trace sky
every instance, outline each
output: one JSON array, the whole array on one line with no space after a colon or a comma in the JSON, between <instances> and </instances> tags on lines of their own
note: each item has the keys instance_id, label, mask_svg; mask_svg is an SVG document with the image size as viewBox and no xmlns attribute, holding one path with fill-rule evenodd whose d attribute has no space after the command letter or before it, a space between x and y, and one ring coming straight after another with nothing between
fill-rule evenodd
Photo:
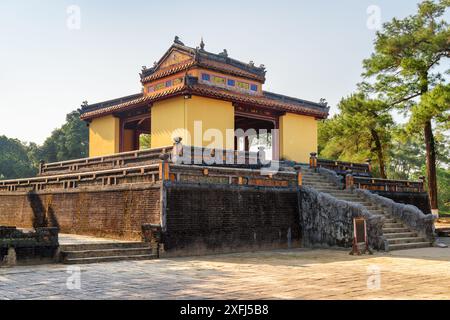
<instances>
[{"instance_id":1,"label":"sky","mask_svg":"<svg viewBox=\"0 0 450 320\"><path fill-rule=\"evenodd\" d=\"M327 100L333 114L340 99L352 93L361 80L362 60L371 54L376 30L378 13L382 23L396 17L404 17L415 12L418 0L339 0L293 0L263 1L246 0L211 1L193 0L189 1L117 0L0 0L0 135L40 144L58 127L64 123L66 114L80 107L83 101L94 103L140 92L139 72L143 66L152 66L173 43L174 36L178 35L187 46L197 47L203 37L207 51L218 53L227 48L230 57L246 62L254 61L256 65L264 64L267 69L267 81L263 89L312 101Z\"/></svg>"}]
</instances>

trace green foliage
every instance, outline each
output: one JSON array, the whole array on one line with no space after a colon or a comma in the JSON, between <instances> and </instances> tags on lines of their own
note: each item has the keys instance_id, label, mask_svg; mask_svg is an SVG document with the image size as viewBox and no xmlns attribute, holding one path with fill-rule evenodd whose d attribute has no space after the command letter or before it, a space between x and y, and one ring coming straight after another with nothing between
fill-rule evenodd
<instances>
[{"instance_id":1,"label":"green foliage","mask_svg":"<svg viewBox=\"0 0 450 320\"><path fill-rule=\"evenodd\" d=\"M414 131L418 128L424 125L425 122L434 119L438 125L441 125L444 129L448 128L450 116L450 84L445 85L443 84L439 84L432 90L422 95L420 102L412 107L412 113L408 125L408 131Z\"/></svg>"},{"instance_id":2,"label":"green foliage","mask_svg":"<svg viewBox=\"0 0 450 320\"><path fill-rule=\"evenodd\" d=\"M152 148L151 147L151 134L141 134L139 137L139 145L141 150L148 149Z\"/></svg>"},{"instance_id":3,"label":"green foliage","mask_svg":"<svg viewBox=\"0 0 450 320\"><path fill-rule=\"evenodd\" d=\"M439 203L439 210L445 212L449 212L450 214L450 169L438 168L437 174L438 178Z\"/></svg>"},{"instance_id":4,"label":"green foliage","mask_svg":"<svg viewBox=\"0 0 450 320\"><path fill-rule=\"evenodd\" d=\"M373 83L365 83L361 86L392 106L410 115L408 131L417 131L420 127L423 131L423 140L426 146L426 160L429 194L432 208L436 208L438 204L437 189L437 177L436 148L433 123L444 122L444 126L448 126L448 112L450 108L448 96L448 86L445 82L442 72L438 67L443 60L450 57L450 26L443 16L450 5L450 0L442 0L438 1L426 0L419 4L417 13L400 20L395 18L391 21L384 24L382 30L376 34L375 51L369 59L365 59L363 63L365 70L364 76ZM443 73L447 75L450 71L447 66Z\"/></svg>"},{"instance_id":5,"label":"green foliage","mask_svg":"<svg viewBox=\"0 0 450 320\"><path fill-rule=\"evenodd\" d=\"M340 113L329 120L322 122L319 126L319 153L321 157L346 161L359 162L364 162L368 159L377 160L374 164L374 168L382 177L386 177L385 172L386 151L389 149L390 138L390 129L394 123L392 117L388 111L388 107L382 100L370 100L362 93L357 93L341 100L338 106Z\"/></svg>"},{"instance_id":6,"label":"green foliage","mask_svg":"<svg viewBox=\"0 0 450 320\"><path fill-rule=\"evenodd\" d=\"M88 155L88 143L89 131L85 123L80 118L80 111L76 110L66 116L66 123L61 128L54 130L49 138L47 138L42 147L37 150L36 156L45 161L46 162L55 162L87 157Z\"/></svg>"},{"instance_id":7,"label":"green foliage","mask_svg":"<svg viewBox=\"0 0 450 320\"><path fill-rule=\"evenodd\" d=\"M21 177L32 176L36 174L36 167L33 166L33 162L30 156L28 146L22 143L16 139L10 139L4 136L0 136L0 179L11 179Z\"/></svg>"},{"instance_id":8,"label":"green foliage","mask_svg":"<svg viewBox=\"0 0 450 320\"><path fill-rule=\"evenodd\" d=\"M422 141L420 135L416 134L412 135L407 134L403 127L399 126L392 130L391 148L389 153L388 168L388 177L392 179L404 179L402 180L416 179L422 175L422 168L425 162L425 149Z\"/></svg>"},{"instance_id":9,"label":"green foliage","mask_svg":"<svg viewBox=\"0 0 450 320\"><path fill-rule=\"evenodd\" d=\"M4 136L0 136L0 179L8 179L30 177L36 175L40 160L51 162L61 161L86 157L88 156L88 129L82 120L80 120L80 111L74 111L67 115L66 122L61 128L54 130L51 136L47 138L43 145L39 146L33 143L29 144L25 144L16 139L9 139Z\"/></svg>"},{"instance_id":10,"label":"green foliage","mask_svg":"<svg viewBox=\"0 0 450 320\"><path fill-rule=\"evenodd\" d=\"M382 31L378 32L375 41L375 51L369 59L364 60L365 77L375 77L375 82L372 87L373 91L401 109L415 105L415 98L426 92L433 86L442 81L442 75L436 68L444 58L450 57L450 30L448 24L442 17L449 4L448 0L436 2L426 0L419 5L417 14L409 16L401 20L395 18L390 22L384 23Z\"/></svg>"}]
</instances>

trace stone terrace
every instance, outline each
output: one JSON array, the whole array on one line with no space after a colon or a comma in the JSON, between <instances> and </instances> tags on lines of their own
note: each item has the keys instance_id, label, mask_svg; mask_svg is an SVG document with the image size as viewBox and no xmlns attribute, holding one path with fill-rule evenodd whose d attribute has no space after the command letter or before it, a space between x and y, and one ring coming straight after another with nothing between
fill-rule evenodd
<instances>
[{"instance_id":1,"label":"stone terrace","mask_svg":"<svg viewBox=\"0 0 450 320\"><path fill-rule=\"evenodd\" d=\"M59 265L50 265L35 267L18 267L11 269L0 269L0 299L450 299L450 249L430 248L422 248L368 256L349 256L348 251L332 250L308 250L302 249L259 252L132 262L128 261L102 264L81 265L81 290L68 290L65 284L69 275L65 266ZM380 288L368 288L367 283L370 271L379 268L381 276Z\"/></svg>"}]
</instances>

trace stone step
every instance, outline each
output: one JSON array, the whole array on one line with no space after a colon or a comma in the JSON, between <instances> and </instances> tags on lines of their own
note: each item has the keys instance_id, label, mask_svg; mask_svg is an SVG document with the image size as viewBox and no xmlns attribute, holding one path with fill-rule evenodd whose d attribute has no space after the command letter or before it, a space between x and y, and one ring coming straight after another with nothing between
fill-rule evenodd
<instances>
[{"instance_id":1,"label":"stone step","mask_svg":"<svg viewBox=\"0 0 450 320\"><path fill-rule=\"evenodd\" d=\"M309 185L305 185L305 186L313 188L318 191L321 192L326 193L330 193L335 191L339 191L340 190L336 187L334 188L330 187L326 188L320 187L314 187Z\"/></svg>"},{"instance_id":2,"label":"stone step","mask_svg":"<svg viewBox=\"0 0 450 320\"><path fill-rule=\"evenodd\" d=\"M396 223L397 221L395 219L391 218L385 218L384 222L387 223Z\"/></svg>"},{"instance_id":3,"label":"stone step","mask_svg":"<svg viewBox=\"0 0 450 320\"><path fill-rule=\"evenodd\" d=\"M312 180L316 181L314 180L328 181L328 179L319 174L309 175L302 174L302 179L305 180Z\"/></svg>"},{"instance_id":4,"label":"stone step","mask_svg":"<svg viewBox=\"0 0 450 320\"><path fill-rule=\"evenodd\" d=\"M419 237L412 237L404 238L398 237L400 238L392 238L387 240L389 244L389 246L390 248L390 245L397 244L416 243L423 243L427 241L423 238Z\"/></svg>"},{"instance_id":5,"label":"stone step","mask_svg":"<svg viewBox=\"0 0 450 320\"><path fill-rule=\"evenodd\" d=\"M358 202L362 201L361 199L356 196L348 195L336 195L335 197L338 199L354 202Z\"/></svg>"},{"instance_id":6,"label":"stone step","mask_svg":"<svg viewBox=\"0 0 450 320\"><path fill-rule=\"evenodd\" d=\"M411 231L407 228L402 227L400 228L384 228L383 226L383 234L392 234L401 233L405 233Z\"/></svg>"},{"instance_id":7,"label":"stone step","mask_svg":"<svg viewBox=\"0 0 450 320\"><path fill-rule=\"evenodd\" d=\"M431 247L431 243L429 242L414 242L410 243L396 244L389 245L389 251L400 250L410 249L421 248Z\"/></svg>"},{"instance_id":8,"label":"stone step","mask_svg":"<svg viewBox=\"0 0 450 320\"><path fill-rule=\"evenodd\" d=\"M302 175L302 180L305 181L311 181L315 182L313 181L324 182L330 182L327 178L320 176L308 176Z\"/></svg>"},{"instance_id":9,"label":"stone step","mask_svg":"<svg viewBox=\"0 0 450 320\"><path fill-rule=\"evenodd\" d=\"M146 260L157 259L156 255L152 255L148 254L147 255L143 255L121 256L99 257L86 258L68 259L63 262L65 264L85 264L100 263L117 261L134 260Z\"/></svg>"},{"instance_id":10,"label":"stone step","mask_svg":"<svg viewBox=\"0 0 450 320\"><path fill-rule=\"evenodd\" d=\"M147 255L152 253L152 249L148 246L145 248L118 248L112 249L94 250L72 251L62 251L61 255L64 260L69 260L85 258L106 257L110 257L112 256L117 257L121 256L128 257L126 256Z\"/></svg>"},{"instance_id":11,"label":"stone step","mask_svg":"<svg viewBox=\"0 0 450 320\"><path fill-rule=\"evenodd\" d=\"M384 228L402 228L405 226L401 223L396 222L394 223L386 223L384 224Z\"/></svg>"},{"instance_id":12,"label":"stone step","mask_svg":"<svg viewBox=\"0 0 450 320\"><path fill-rule=\"evenodd\" d=\"M314 183L328 183L332 184L332 182L325 178L320 176L318 177L308 177L302 176L302 181L306 181Z\"/></svg>"},{"instance_id":13,"label":"stone step","mask_svg":"<svg viewBox=\"0 0 450 320\"><path fill-rule=\"evenodd\" d=\"M399 232L397 233L391 233L387 234L385 233L383 234L385 238L389 240L389 239L402 238L410 238L417 237L417 234L414 232Z\"/></svg>"},{"instance_id":14,"label":"stone step","mask_svg":"<svg viewBox=\"0 0 450 320\"><path fill-rule=\"evenodd\" d=\"M334 184L330 183L313 183L303 182L302 184L306 186L308 186L312 187L316 189L320 188L333 189L337 190L337 188Z\"/></svg>"},{"instance_id":15,"label":"stone step","mask_svg":"<svg viewBox=\"0 0 450 320\"><path fill-rule=\"evenodd\" d=\"M352 196L352 194L348 191L344 190L340 190L330 189L329 190L325 190L322 192L328 193L334 196Z\"/></svg>"},{"instance_id":16,"label":"stone step","mask_svg":"<svg viewBox=\"0 0 450 320\"><path fill-rule=\"evenodd\" d=\"M327 178L326 176L321 174L317 172L306 171L302 170L302 176L307 177L316 177Z\"/></svg>"},{"instance_id":17,"label":"stone step","mask_svg":"<svg viewBox=\"0 0 450 320\"><path fill-rule=\"evenodd\" d=\"M98 250L116 249L125 248L129 249L136 248L148 248L148 244L141 242L107 242L103 243L86 243L76 244L64 245L60 245L60 251L77 251Z\"/></svg>"}]
</instances>

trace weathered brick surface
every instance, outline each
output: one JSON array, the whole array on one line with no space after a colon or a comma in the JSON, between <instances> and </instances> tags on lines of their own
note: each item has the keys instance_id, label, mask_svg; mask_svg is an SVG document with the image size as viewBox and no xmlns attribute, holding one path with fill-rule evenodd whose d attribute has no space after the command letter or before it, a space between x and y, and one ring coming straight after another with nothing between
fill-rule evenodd
<instances>
[{"instance_id":1,"label":"weathered brick surface","mask_svg":"<svg viewBox=\"0 0 450 320\"><path fill-rule=\"evenodd\" d=\"M70 233L131 240L141 240L141 224L146 223L160 223L160 187L154 187L129 189L121 188L105 189L101 191L81 191L23 194L0 195L0 225L28 228L38 226L59 226L61 233Z\"/></svg>"},{"instance_id":2,"label":"weathered brick surface","mask_svg":"<svg viewBox=\"0 0 450 320\"><path fill-rule=\"evenodd\" d=\"M201 254L219 252L242 251L252 249L298 247L300 243L300 230L297 195L295 190L278 188L204 184L205 185L169 183L165 186L166 202L165 220L167 229L163 237L164 248L168 254L179 255ZM101 187L93 189L73 189L57 191L43 191L31 193L0 193L0 225L14 226L26 228L41 226L58 226L61 233L66 233L131 240L141 240L141 224L161 224L160 207L161 187L156 185L137 186Z\"/></svg>"},{"instance_id":3,"label":"weathered brick surface","mask_svg":"<svg viewBox=\"0 0 450 320\"><path fill-rule=\"evenodd\" d=\"M164 235L164 245L166 250L174 254L202 254L206 252L222 252L264 248L279 248L300 245L300 230L297 195L295 191L284 189L226 186L191 186L168 183L165 188L167 200L166 217L167 229Z\"/></svg>"}]
</instances>

